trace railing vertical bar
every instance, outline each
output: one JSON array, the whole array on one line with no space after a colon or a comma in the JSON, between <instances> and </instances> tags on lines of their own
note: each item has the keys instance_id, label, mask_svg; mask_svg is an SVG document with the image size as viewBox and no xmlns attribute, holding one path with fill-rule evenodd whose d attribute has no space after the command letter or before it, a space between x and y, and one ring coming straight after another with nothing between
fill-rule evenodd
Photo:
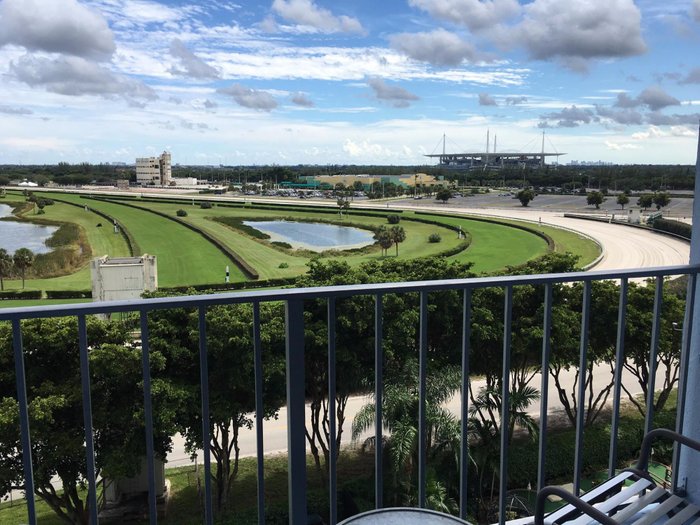
<instances>
[{"instance_id":1,"label":"railing vertical bar","mask_svg":"<svg viewBox=\"0 0 700 525\"><path fill-rule=\"evenodd\" d=\"M590 281L584 281L580 343L580 352L577 400L576 427L575 458L573 488L574 495L578 496L580 493L580 484L583 465L583 449L584 427L586 380L587 352L589 335L590 317L591 293L592 285Z\"/></svg>"},{"instance_id":2,"label":"railing vertical bar","mask_svg":"<svg viewBox=\"0 0 700 525\"><path fill-rule=\"evenodd\" d=\"M264 525L265 521L265 497L264 474L264 437L263 433L264 429L263 422L264 417L263 402L263 378L262 355L260 311L260 302L253 302L253 336L254 358L255 394L256 445L257 477L257 501L258 525Z\"/></svg>"},{"instance_id":3,"label":"railing vertical bar","mask_svg":"<svg viewBox=\"0 0 700 525\"><path fill-rule=\"evenodd\" d=\"M157 524L157 512L156 501L154 452L153 429L153 421L150 366L149 343L149 336L147 310L140 310L141 345L142 351L142 370L143 384L144 410L146 442L146 454L148 474L148 503L150 524Z\"/></svg>"},{"instance_id":4,"label":"railing vertical bar","mask_svg":"<svg viewBox=\"0 0 700 525\"><path fill-rule=\"evenodd\" d=\"M512 324L513 290L512 286L505 287L504 310L503 339L502 374L501 410L500 461L499 488L499 524L503 525L506 520L506 500L508 469L508 456L510 417L510 390L509 392L511 353Z\"/></svg>"},{"instance_id":5,"label":"railing vertical bar","mask_svg":"<svg viewBox=\"0 0 700 525\"><path fill-rule=\"evenodd\" d=\"M199 306L198 312L199 348L200 372L200 386L202 421L202 440L204 467L204 473L205 499L204 503L205 515L205 524L212 525L213 521L212 495L211 476L210 423L208 358L206 328L206 306Z\"/></svg>"},{"instance_id":6,"label":"railing vertical bar","mask_svg":"<svg viewBox=\"0 0 700 525\"><path fill-rule=\"evenodd\" d=\"M382 508L383 504L383 426L383 326L383 295L378 293L375 297L375 508Z\"/></svg>"},{"instance_id":7,"label":"railing vertical bar","mask_svg":"<svg viewBox=\"0 0 700 525\"><path fill-rule=\"evenodd\" d=\"M539 440L537 487L538 492L545 486L545 468L548 404L548 395L549 367L551 352L551 337L552 315L553 289L552 283L545 284L543 331L541 373L541 386L540 390L541 394L540 417L539 429L540 433Z\"/></svg>"},{"instance_id":8,"label":"railing vertical bar","mask_svg":"<svg viewBox=\"0 0 700 525\"><path fill-rule=\"evenodd\" d=\"M328 386L329 412L329 481L330 525L335 525L337 521L337 468L336 415L336 305L334 297L329 297L327 305L328 311Z\"/></svg>"},{"instance_id":9,"label":"railing vertical bar","mask_svg":"<svg viewBox=\"0 0 700 525\"><path fill-rule=\"evenodd\" d=\"M657 276L656 283L653 316L652 333L650 347L650 353L648 367L649 373L647 391L645 425L645 434L649 432L653 428L655 382L658 363L658 354L661 324L661 314L663 299L663 276Z\"/></svg>"},{"instance_id":10,"label":"railing vertical bar","mask_svg":"<svg viewBox=\"0 0 700 525\"><path fill-rule=\"evenodd\" d=\"M428 294L425 290L420 293L420 314L419 337L419 407L418 430L419 434L418 467L418 506L425 509L426 503L426 483L427 479L426 472L426 396L427 374L427 350Z\"/></svg>"},{"instance_id":11,"label":"railing vertical bar","mask_svg":"<svg viewBox=\"0 0 700 525\"><path fill-rule=\"evenodd\" d=\"M287 299L285 313L286 343L286 366L288 458L289 522L293 525L305 525L307 521L306 498L305 400L304 320L303 315L303 299Z\"/></svg>"},{"instance_id":12,"label":"railing vertical bar","mask_svg":"<svg viewBox=\"0 0 700 525\"><path fill-rule=\"evenodd\" d=\"M461 399L460 460L460 493L460 508L459 515L461 519L466 519L467 513L467 491L469 458L468 437L469 391L469 362L471 327L471 295L472 291L470 288L466 288L463 293L463 319L462 324L463 328L462 341Z\"/></svg>"},{"instance_id":13,"label":"railing vertical bar","mask_svg":"<svg viewBox=\"0 0 700 525\"><path fill-rule=\"evenodd\" d=\"M628 286L628 278L621 279L618 312L617 335L614 379L612 417L610 443L608 474L611 479L615 474L617 459L618 435L620 417L620 413L622 378L622 372L624 368L625 357L624 352L626 321Z\"/></svg>"},{"instance_id":14,"label":"railing vertical bar","mask_svg":"<svg viewBox=\"0 0 700 525\"><path fill-rule=\"evenodd\" d=\"M18 398L23 462L25 495L26 499L28 518L30 525L36 525L37 521L36 516L32 459L27 397L26 378L24 363L24 356L20 320L18 319L12 319L14 358L17 394Z\"/></svg>"},{"instance_id":15,"label":"railing vertical bar","mask_svg":"<svg viewBox=\"0 0 700 525\"><path fill-rule=\"evenodd\" d=\"M688 282L686 296L686 305L682 330L682 334L678 391L676 423L676 432L682 433L683 429L683 416L685 409L687 392L688 370L691 350L690 343L691 326L694 318L695 300L697 281L697 274L688 275ZM672 462L672 489L674 493L679 487L678 473L680 469L680 464L682 452L682 448L675 443Z\"/></svg>"},{"instance_id":16,"label":"railing vertical bar","mask_svg":"<svg viewBox=\"0 0 700 525\"><path fill-rule=\"evenodd\" d=\"M88 482L88 503L90 514L91 523L96 525L98 522L98 514L96 490L96 475L94 449L94 440L92 422L92 414L89 361L88 350L86 320L84 315L78 315L78 327L82 396L84 429L86 449L86 475Z\"/></svg>"}]
</instances>

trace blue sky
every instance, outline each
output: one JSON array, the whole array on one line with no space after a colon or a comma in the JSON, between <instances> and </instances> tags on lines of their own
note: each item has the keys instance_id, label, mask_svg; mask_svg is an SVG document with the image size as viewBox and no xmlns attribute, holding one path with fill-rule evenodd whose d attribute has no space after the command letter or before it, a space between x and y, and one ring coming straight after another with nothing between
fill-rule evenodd
<instances>
[{"instance_id":1,"label":"blue sky","mask_svg":"<svg viewBox=\"0 0 700 525\"><path fill-rule=\"evenodd\" d=\"M620 163L694 163L700 107L700 0L396 0L337 2L326 0L209 1L87 0L0 0L0 163L133 162L133 158L171 150L175 164L420 164L428 162L423 155L441 151L444 133L448 152L485 150L487 129L501 151L539 151L544 129L547 150L566 153L561 162L602 160Z\"/></svg>"}]
</instances>

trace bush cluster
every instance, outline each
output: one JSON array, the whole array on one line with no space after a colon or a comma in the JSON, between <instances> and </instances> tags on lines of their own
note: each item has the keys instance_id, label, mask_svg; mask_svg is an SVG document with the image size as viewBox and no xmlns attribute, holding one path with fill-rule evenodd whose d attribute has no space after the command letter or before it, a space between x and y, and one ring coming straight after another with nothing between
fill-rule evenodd
<instances>
[{"instance_id":1,"label":"bush cluster","mask_svg":"<svg viewBox=\"0 0 700 525\"><path fill-rule=\"evenodd\" d=\"M176 211L176 215L179 217L185 217L189 214L183 209L179 209Z\"/></svg>"},{"instance_id":2,"label":"bush cluster","mask_svg":"<svg viewBox=\"0 0 700 525\"><path fill-rule=\"evenodd\" d=\"M441 236L437 233L434 233L430 234L428 239L430 243L437 243L441 242Z\"/></svg>"},{"instance_id":3,"label":"bush cluster","mask_svg":"<svg viewBox=\"0 0 700 525\"><path fill-rule=\"evenodd\" d=\"M691 239L692 229L691 225L680 221L658 218L653 221L653 228L662 231L673 233L689 240Z\"/></svg>"},{"instance_id":4,"label":"bush cluster","mask_svg":"<svg viewBox=\"0 0 700 525\"><path fill-rule=\"evenodd\" d=\"M19 291L4 291L0 292L0 300L6 300L29 299L41 299L42 293L43 292L39 291L17 290Z\"/></svg>"},{"instance_id":5,"label":"bush cluster","mask_svg":"<svg viewBox=\"0 0 700 525\"><path fill-rule=\"evenodd\" d=\"M387 220L389 224L397 224L400 222L400 218L398 215L394 214L387 216Z\"/></svg>"},{"instance_id":6,"label":"bush cluster","mask_svg":"<svg viewBox=\"0 0 700 525\"><path fill-rule=\"evenodd\" d=\"M211 203L207 201L204 201L200 203L200 208L203 209L210 209L212 208L212 204Z\"/></svg>"}]
</instances>

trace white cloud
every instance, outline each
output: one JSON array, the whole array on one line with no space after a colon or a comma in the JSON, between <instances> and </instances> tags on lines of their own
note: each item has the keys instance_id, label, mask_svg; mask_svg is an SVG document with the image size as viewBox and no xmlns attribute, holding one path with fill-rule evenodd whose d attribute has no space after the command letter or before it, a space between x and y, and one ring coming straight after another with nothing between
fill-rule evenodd
<instances>
[{"instance_id":1,"label":"white cloud","mask_svg":"<svg viewBox=\"0 0 700 525\"><path fill-rule=\"evenodd\" d=\"M425 11L435 18L466 26L473 31L484 30L519 14L521 10L518 0L409 0L409 5L416 7Z\"/></svg>"},{"instance_id":2,"label":"white cloud","mask_svg":"<svg viewBox=\"0 0 700 525\"><path fill-rule=\"evenodd\" d=\"M439 66L458 66L464 61L475 61L479 57L473 45L462 40L459 36L444 29L440 28L430 32L404 33L392 35L389 40L392 47L413 59Z\"/></svg>"},{"instance_id":3,"label":"white cloud","mask_svg":"<svg viewBox=\"0 0 700 525\"><path fill-rule=\"evenodd\" d=\"M314 107L314 102L308 98L306 94L299 92L291 96L291 101L296 105L303 107L309 108Z\"/></svg>"},{"instance_id":4,"label":"white cloud","mask_svg":"<svg viewBox=\"0 0 700 525\"><path fill-rule=\"evenodd\" d=\"M183 75L199 79L214 79L219 77L219 73L216 69L205 62L186 47L184 43L178 39L174 39L171 43L170 48L170 52L172 56L178 59L184 70L180 70L175 67L171 68L171 72L178 75Z\"/></svg>"},{"instance_id":5,"label":"white cloud","mask_svg":"<svg viewBox=\"0 0 700 525\"><path fill-rule=\"evenodd\" d=\"M381 101L387 102L395 108L405 108L410 106L411 102L418 100L419 97L403 88L389 85L383 80L379 78L371 78L366 82L372 89L377 99Z\"/></svg>"},{"instance_id":6,"label":"white cloud","mask_svg":"<svg viewBox=\"0 0 700 525\"><path fill-rule=\"evenodd\" d=\"M11 44L21 46L30 51L42 51L68 54L87 58L102 59L110 58L115 49L113 34L101 14L80 4L75 0L3 0L0 4L0 45Z\"/></svg>"},{"instance_id":7,"label":"white cloud","mask_svg":"<svg viewBox=\"0 0 700 525\"><path fill-rule=\"evenodd\" d=\"M479 93L478 96L479 105L482 106L497 106L498 104L495 98L487 93Z\"/></svg>"},{"instance_id":8,"label":"white cloud","mask_svg":"<svg viewBox=\"0 0 700 525\"><path fill-rule=\"evenodd\" d=\"M362 33L364 30L360 22L355 18L343 15L339 16L335 16L327 9L321 7L311 0L273 0L272 9L279 16L288 21L305 26L309 26L323 33Z\"/></svg>"},{"instance_id":9,"label":"white cloud","mask_svg":"<svg viewBox=\"0 0 700 525\"><path fill-rule=\"evenodd\" d=\"M51 92L70 96L93 95L108 97L121 96L128 100L138 99L151 100L157 98L155 93L151 88L140 82L129 77L117 75L93 62L74 56L61 56L55 59L42 58L26 55L10 63L10 71L19 80L33 87L42 87Z\"/></svg>"},{"instance_id":10,"label":"white cloud","mask_svg":"<svg viewBox=\"0 0 700 525\"><path fill-rule=\"evenodd\" d=\"M695 20L699 22L700 22L700 0L693 0L692 9L692 15Z\"/></svg>"},{"instance_id":11,"label":"white cloud","mask_svg":"<svg viewBox=\"0 0 700 525\"><path fill-rule=\"evenodd\" d=\"M33 113L33 111L23 107L15 107L4 105L0 105L0 113L10 115L29 115Z\"/></svg>"},{"instance_id":12,"label":"white cloud","mask_svg":"<svg viewBox=\"0 0 700 525\"><path fill-rule=\"evenodd\" d=\"M221 88L217 90L220 94L230 95L240 106L261 111L270 111L277 107L277 102L271 94L265 91L257 90L252 89L239 84L235 84L225 88Z\"/></svg>"},{"instance_id":13,"label":"white cloud","mask_svg":"<svg viewBox=\"0 0 700 525\"><path fill-rule=\"evenodd\" d=\"M533 58L545 60L555 59L574 70L586 70L588 59L625 57L644 53L647 49L641 34L641 13L632 0L571 0L564 2L557 0L535 0L524 7L524 19L515 30L515 38L523 44ZM505 33L506 38L513 38L513 34Z\"/></svg>"},{"instance_id":14,"label":"white cloud","mask_svg":"<svg viewBox=\"0 0 700 525\"><path fill-rule=\"evenodd\" d=\"M618 143L610 141L604 141L607 148L614 151L631 150L641 149L641 146L639 144L623 143Z\"/></svg>"}]
</instances>

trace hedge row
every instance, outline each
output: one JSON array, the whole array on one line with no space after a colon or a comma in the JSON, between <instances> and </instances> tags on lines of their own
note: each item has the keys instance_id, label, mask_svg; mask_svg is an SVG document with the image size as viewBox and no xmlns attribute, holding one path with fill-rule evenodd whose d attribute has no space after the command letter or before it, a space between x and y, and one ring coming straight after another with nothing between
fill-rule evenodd
<instances>
[{"instance_id":1,"label":"hedge row","mask_svg":"<svg viewBox=\"0 0 700 525\"><path fill-rule=\"evenodd\" d=\"M45 292L48 299L77 299L92 298L92 294L91 290L46 290Z\"/></svg>"},{"instance_id":2,"label":"hedge row","mask_svg":"<svg viewBox=\"0 0 700 525\"><path fill-rule=\"evenodd\" d=\"M219 283L203 284L178 287L160 287L159 291L179 293L185 293L190 290L203 291L216 291L239 290L286 286L295 284L295 278L275 278L277 279L260 280L244 282Z\"/></svg>"},{"instance_id":3,"label":"hedge row","mask_svg":"<svg viewBox=\"0 0 700 525\"><path fill-rule=\"evenodd\" d=\"M545 472L547 483L567 482L573 480L576 439L574 428L557 432L548 432L546 437ZM538 443L529 441L512 444L510 449L508 470L509 488L523 488L530 484L535 487L537 479ZM583 454L584 476L608 467L610 444L610 424L598 424L585 429L583 441ZM640 418L621 418L618 434L618 468L628 466L630 460L638 456L644 433L644 420ZM655 427L675 429L675 410L664 410L655 415ZM657 460L668 460L668 458L657 458Z\"/></svg>"},{"instance_id":4,"label":"hedge row","mask_svg":"<svg viewBox=\"0 0 700 525\"><path fill-rule=\"evenodd\" d=\"M120 205L152 213L175 222L199 234L216 247L225 255L249 278L255 280L259 279L259 273L236 253L225 245L215 237L190 223L175 216L172 216L162 212L147 208L125 203L127 202L119 202Z\"/></svg>"},{"instance_id":5,"label":"hedge row","mask_svg":"<svg viewBox=\"0 0 700 525\"><path fill-rule=\"evenodd\" d=\"M653 221L653 227L654 229L670 233L680 236L688 240L691 240L692 230L692 226L684 222L659 218L658 218Z\"/></svg>"},{"instance_id":6,"label":"hedge row","mask_svg":"<svg viewBox=\"0 0 700 525\"><path fill-rule=\"evenodd\" d=\"M41 299L42 293L41 291L22 291L0 291L0 300L6 300L29 299Z\"/></svg>"}]
</instances>

